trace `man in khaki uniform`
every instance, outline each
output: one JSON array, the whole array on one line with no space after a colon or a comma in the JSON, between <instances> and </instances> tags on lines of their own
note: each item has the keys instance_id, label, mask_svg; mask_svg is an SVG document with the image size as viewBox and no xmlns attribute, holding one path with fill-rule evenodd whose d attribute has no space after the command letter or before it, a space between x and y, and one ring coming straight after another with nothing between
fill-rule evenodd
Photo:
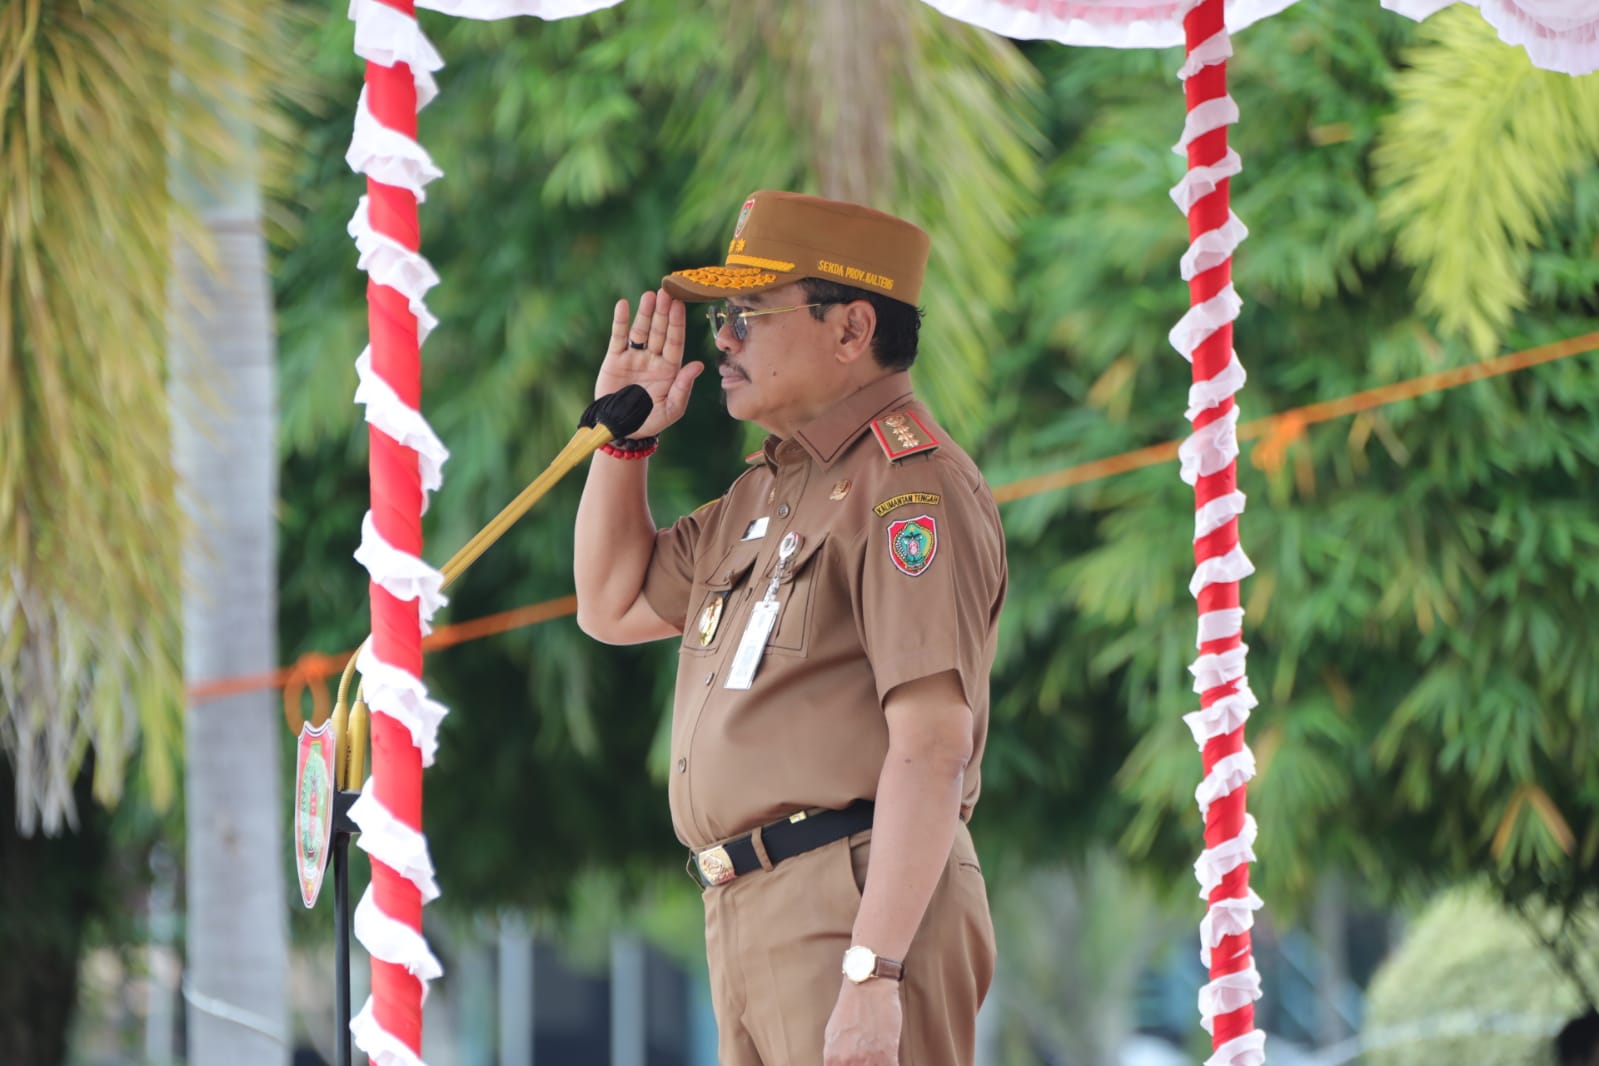
<instances>
[{"instance_id":1,"label":"man in khaki uniform","mask_svg":"<svg viewBox=\"0 0 1599 1066\"><path fill-rule=\"evenodd\" d=\"M993 974L994 945L983 880L966 824L978 796L997 623L1007 579L1002 530L991 494L977 469L913 395L907 370L915 356L928 237L917 226L864 207L787 193L756 192L742 205L725 265L674 273L641 299L636 317L619 301L596 395L636 382L649 390L657 406L636 437L596 454L578 513L575 568L581 627L611 644L680 637L669 794L674 824L704 891L707 947L722 1066L969 1066L974 1056L976 1014ZM711 301L721 385L730 413L771 433L725 496L658 530L647 507L646 468L660 433L680 418L701 364L683 365L685 301Z\"/></svg>"}]
</instances>

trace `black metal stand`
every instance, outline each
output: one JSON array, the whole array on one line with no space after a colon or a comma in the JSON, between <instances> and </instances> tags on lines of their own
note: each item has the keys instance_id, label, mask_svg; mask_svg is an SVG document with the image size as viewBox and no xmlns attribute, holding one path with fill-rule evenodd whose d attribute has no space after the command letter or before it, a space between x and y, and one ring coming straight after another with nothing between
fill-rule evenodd
<instances>
[{"instance_id":1,"label":"black metal stand","mask_svg":"<svg viewBox=\"0 0 1599 1066\"><path fill-rule=\"evenodd\" d=\"M350 808L361 793L352 791L339 791L335 797L331 862L333 867L334 887L335 975L335 1066L351 1066L352 1058L350 1023L351 1019L350 988L350 918L348 853L350 841L357 828L350 816Z\"/></svg>"}]
</instances>

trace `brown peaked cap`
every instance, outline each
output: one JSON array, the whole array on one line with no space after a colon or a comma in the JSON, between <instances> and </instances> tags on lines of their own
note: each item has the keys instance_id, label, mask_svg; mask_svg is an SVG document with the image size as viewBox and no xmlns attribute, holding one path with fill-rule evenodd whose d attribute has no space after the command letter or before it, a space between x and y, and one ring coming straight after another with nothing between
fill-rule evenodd
<instances>
[{"instance_id":1,"label":"brown peaked cap","mask_svg":"<svg viewBox=\"0 0 1599 1066\"><path fill-rule=\"evenodd\" d=\"M805 278L828 280L877 292L913 306L919 301L930 245L928 233L911 223L862 205L788 192L763 190L752 193L742 206L724 265L677 271L663 278L664 287L671 296L688 302L716 300L761 292Z\"/></svg>"}]
</instances>

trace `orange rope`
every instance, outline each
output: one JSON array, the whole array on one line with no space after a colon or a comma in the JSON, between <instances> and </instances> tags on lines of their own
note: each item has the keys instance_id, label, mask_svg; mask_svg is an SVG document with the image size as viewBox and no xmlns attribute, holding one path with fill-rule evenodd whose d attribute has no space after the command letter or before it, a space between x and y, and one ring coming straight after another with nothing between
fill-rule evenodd
<instances>
[{"instance_id":1,"label":"orange rope","mask_svg":"<svg viewBox=\"0 0 1599 1066\"><path fill-rule=\"evenodd\" d=\"M575 614L577 605L575 593L550 600L463 622L442 626L423 642L425 651L442 648Z\"/></svg>"},{"instance_id":2,"label":"orange rope","mask_svg":"<svg viewBox=\"0 0 1599 1066\"><path fill-rule=\"evenodd\" d=\"M1252 420L1238 426L1238 440L1267 437L1257 448L1257 460L1262 466L1281 462L1283 453L1310 425L1577 355L1599 350L1599 331L1473 364L1438 372ZM226 678L196 684L188 689L189 702L198 704L245 692L274 688L284 689L286 712L293 730L303 692L311 690L317 721L326 717L326 680L339 672L353 651L332 655L309 651L291 664L270 672ZM1003 484L994 489L995 502L1006 503L1176 459L1180 441L1170 441ZM571 615L576 611L576 596L572 594L480 618L438 627L424 642L424 649L434 650Z\"/></svg>"}]
</instances>

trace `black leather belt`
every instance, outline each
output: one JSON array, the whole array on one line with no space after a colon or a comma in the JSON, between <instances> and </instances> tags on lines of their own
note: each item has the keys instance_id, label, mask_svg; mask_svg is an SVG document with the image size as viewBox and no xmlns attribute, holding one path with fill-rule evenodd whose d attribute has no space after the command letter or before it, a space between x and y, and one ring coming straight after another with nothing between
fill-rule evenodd
<instances>
[{"instance_id":1,"label":"black leather belt","mask_svg":"<svg viewBox=\"0 0 1599 1066\"><path fill-rule=\"evenodd\" d=\"M860 800L841 810L825 810L810 814L801 813L766 825L760 831L765 851L774 864L871 827L875 805L870 801ZM739 876L761 868L751 833L691 855L687 864L688 873L704 888L724 884Z\"/></svg>"}]
</instances>

